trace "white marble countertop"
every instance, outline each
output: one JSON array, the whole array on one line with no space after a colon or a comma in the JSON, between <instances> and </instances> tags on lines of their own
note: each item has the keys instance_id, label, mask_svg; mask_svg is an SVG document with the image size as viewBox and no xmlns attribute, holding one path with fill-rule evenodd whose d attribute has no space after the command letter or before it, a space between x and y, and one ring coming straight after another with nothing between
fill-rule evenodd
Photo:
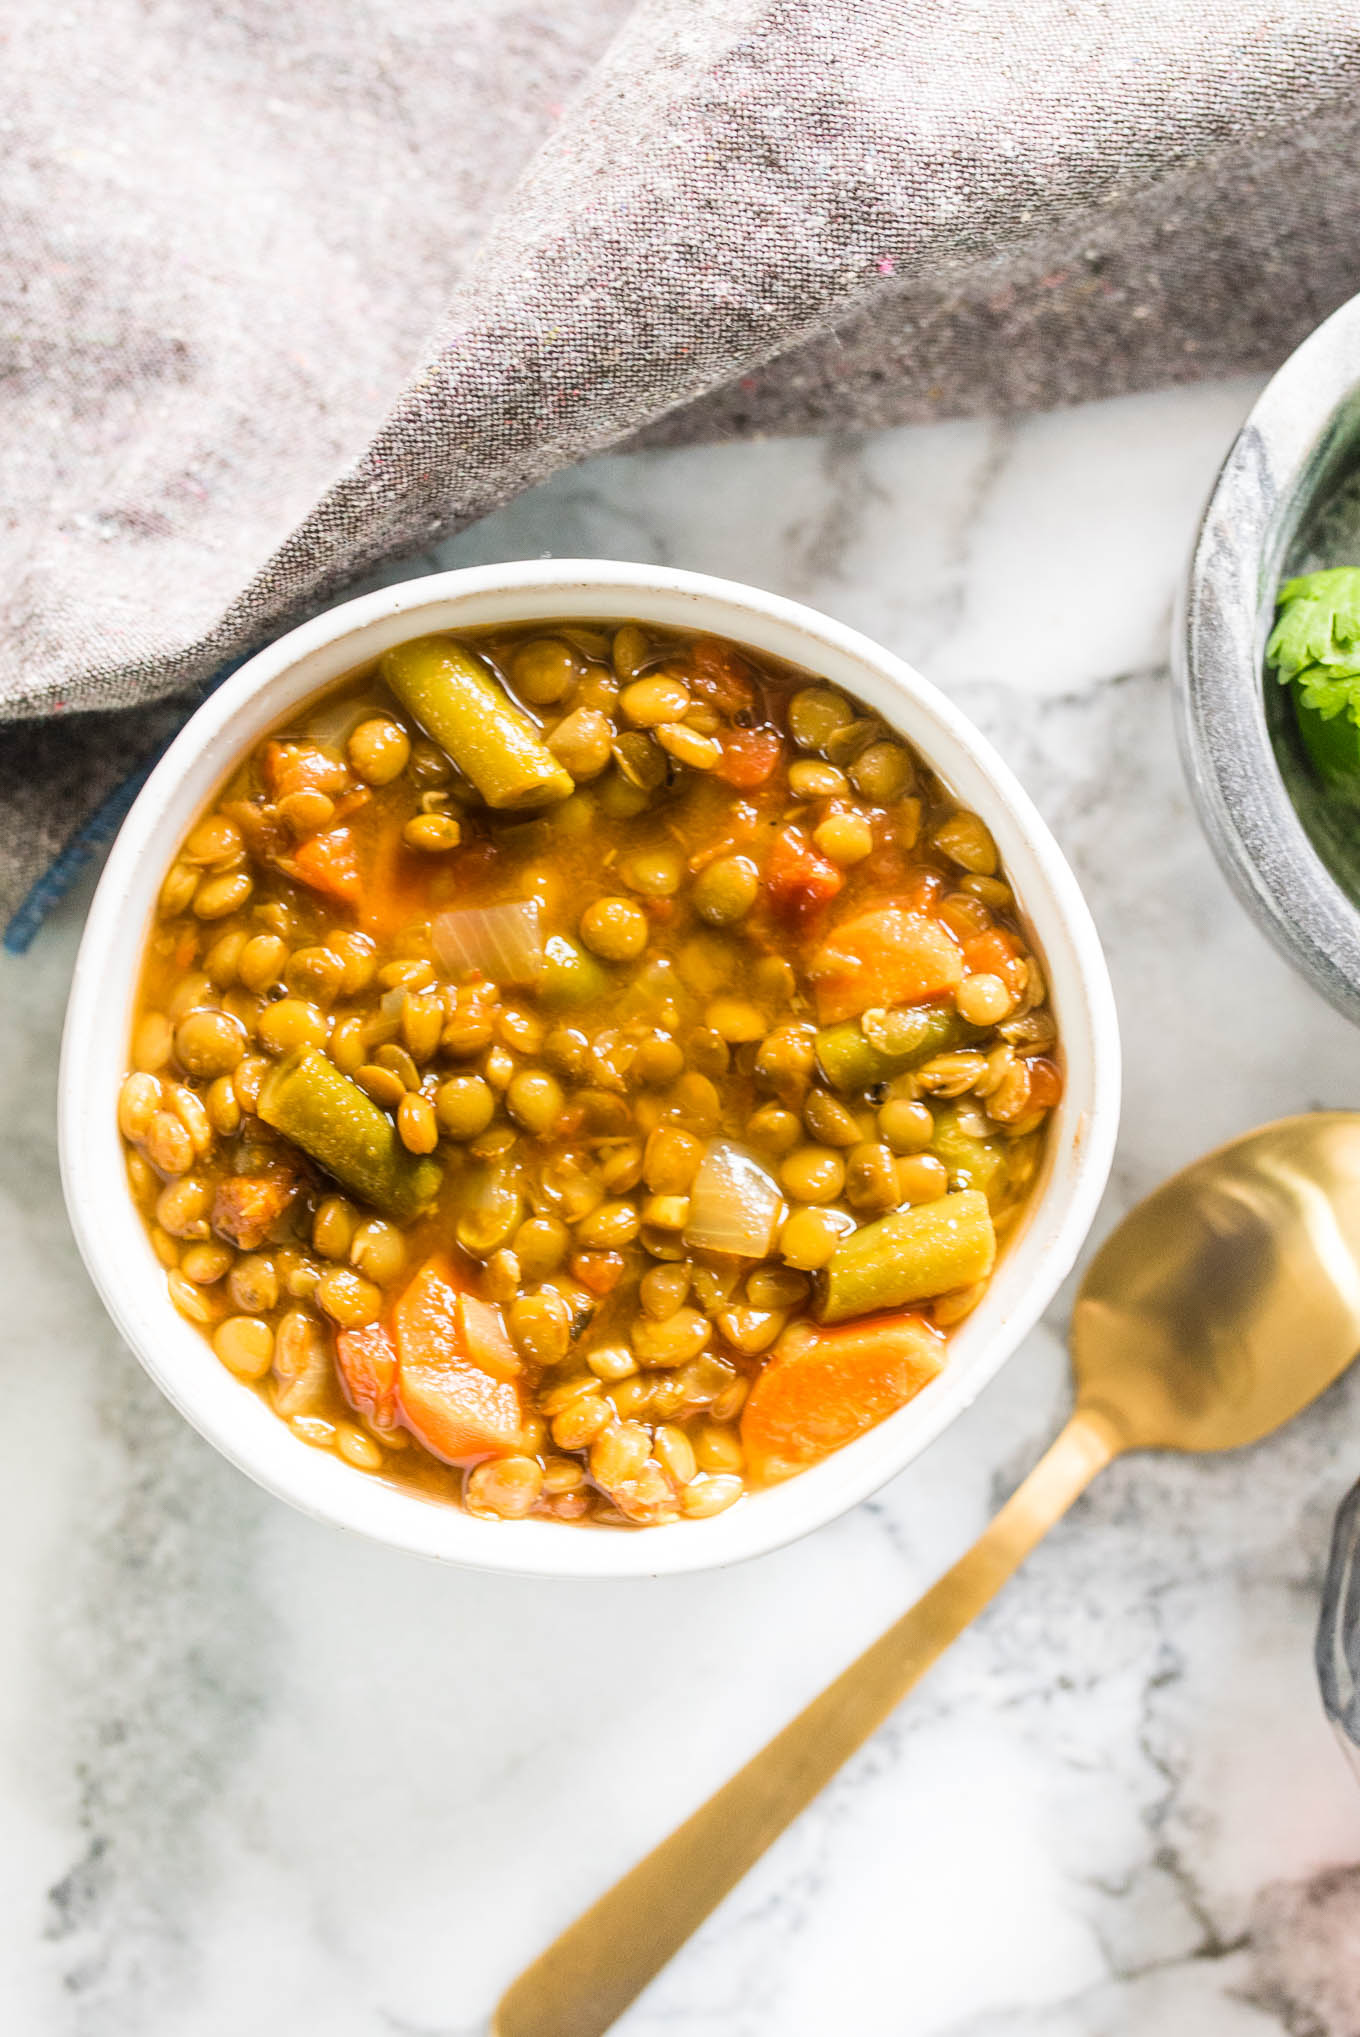
<instances>
[{"instance_id":1,"label":"white marble countertop","mask_svg":"<svg viewBox=\"0 0 1360 2037\"><path fill-rule=\"evenodd\" d=\"M1064 1405L1064 1302L948 1436L874 1501L798 1546L722 1575L574 1588L441 1572L297 1518L220 1461L159 1399L102 1315L73 1250L61 1205L52 1132L57 1040L82 901L72 901L26 960L0 962L0 1219L5 1285L0 1473L0 2030L36 2037L474 2037L515 1969L847 1661L969 1541L1056 1428ZM1360 1792L1322 1721L1310 1667L1318 1581L1334 1504L1360 1469L1360 1379L1258 1451L1212 1462L1129 1460L1107 1474L978 1624L618 2027L624 2037L1128 2037L1355 2037L1360 2028ZM1231 1133L1284 1111L1357 1102L1357 1038L1268 949L1225 889L1191 816L1176 759L1164 659L1173 589L1212 472L1255 387L1241 381L1032 419L601 461L552 483L441 552L443 563L549 552L667 560L777 587L869 630L950 689L1017 767L1072 858L1108 944L1128 1061L1123 1138L1103 1224L1175 1166Z\"/></svg>"}]
</instances>

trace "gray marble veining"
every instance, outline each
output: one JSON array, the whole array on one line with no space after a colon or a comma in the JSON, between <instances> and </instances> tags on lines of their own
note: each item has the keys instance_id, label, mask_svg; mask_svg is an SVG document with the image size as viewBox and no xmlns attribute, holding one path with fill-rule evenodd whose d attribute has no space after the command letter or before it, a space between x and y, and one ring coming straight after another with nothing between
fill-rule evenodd
<instances>
[{"instance_id":1,"label":"gray marble veining","mask_svg":"<svg viewBox=\"0 0 1360 2037\"><path fill-rule=\"evenodd\" d=\"M443 1572L319 1529L253 1490L161 1404L100 1314L66 1234L51 1144L56 1041L81 904L75 900L25 962L0 961L0 1220L6 1293L0 1462L0 1806L0 2029L37 2037L474 2037L516 1966L824 1682L970 1540L1052 1433L1064 1407L1063 1299L986 1395L916 1466L853 1515L796 1547L722 1575L574 1588ZM1353 2037L1360 2028L1360 1792L1324 1724L1311 1676L1312 1629L1331 1512L1360 1467L1360 1378L1267 1445L1234 1459L1125 1461L1104 1477L991 1610L619 2026L632 2037L1142 2037ZM1016 765L1072 857L1108 944L1128 1055L1124 1130L1103 1224L1195 1152L1273 1113L1356 1100L1357 1035L1286 969L1231 898L1193 821L1176 761L1164 655L1175 579L1218 457L1255 391L1244 381L1025 420L614 459L561 478L440 552L439 563L541 552L655 557L777 585L873 631L946 685Z\"/></svg>"}]
</instances>

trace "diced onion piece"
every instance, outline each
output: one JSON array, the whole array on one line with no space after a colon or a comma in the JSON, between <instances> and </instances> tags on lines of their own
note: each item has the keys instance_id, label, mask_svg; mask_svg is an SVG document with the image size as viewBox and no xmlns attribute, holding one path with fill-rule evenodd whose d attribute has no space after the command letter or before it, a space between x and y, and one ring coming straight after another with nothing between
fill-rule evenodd
<instances>
[{"instance_id":1,"label":"diced onion piece","mask_svg":"<svg viewBox=\"0 0 1360 2037\"><path fill-rule=\"evenodd\" d=\"M371 701L367 703L349 698L322 707L310 716L306 730L306 740L343 754L349 736L358 725L375 714L377 710Z\"/></svg>"},{"instance_id":2,"label":"diced onion piece","mask_svg":"<svg viewBox=\"0 0 1360 2037\"><path fill-rule=\"evenodd\" d=\"M532 988L538 984L544 967L544 941L540 926L540 907L537 901L518 901L477 908L462 908L442 913L433 920L431 931L434 948L441 963L453 973L479 974L495 984Z\"/></svg>"},{"instance_id":3,"label":"diced onion piece","mask_svg":"<svg viewBox=\"0 0 1360 2037\"><path fill-rule=\"evenodd\" d=\"M686 1244L692 1248L749 1259L760 1259L770 1254L785 1213L784 1201L773 1179L751 1155L727 1140L710 1141L691 1188L690 1216L683 1235Z\"/></svg>"}]
</instances>

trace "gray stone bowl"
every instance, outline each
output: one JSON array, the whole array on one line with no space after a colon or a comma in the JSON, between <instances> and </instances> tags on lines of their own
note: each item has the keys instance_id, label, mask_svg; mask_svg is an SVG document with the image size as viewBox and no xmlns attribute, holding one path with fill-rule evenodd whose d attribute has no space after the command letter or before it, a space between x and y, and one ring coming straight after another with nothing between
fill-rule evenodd
<instances>
[{"instance_id":1,"label":"gray stone bowl","mask_svg":"<svg viewBox=\"0 0 1360 2037\"><path fill-rule=\"evenodd\" d=\"M1233 887L1263 930L1329 1001L1352 1019L1360 1020L1360 861L1360 807L1342 808L1320 795L1296 735L1285 692L1264 674L1263 649L1271 626L1275 591L1284 576L1323 564L1360 563L1360 301L1359 296L1344 304L1290 356L1263 392L1227 455L1207 506L1191 559L1173 641L1182 750L1194 799L1210 841Z\"/></svg>"},{"instance_id":2,"label":"gray stone bowl","mask_svg":"<svg viewBox=\"0 0 1360 2037\"><path fill-rule=\"evenodd\" d=\"M1355 1487L1340 1510L1336 1521L1316 1645L1316 1665L1325 1708L1352 1760L1360 1772L1360 1485Z\"/></svg>"},{"instance_id":3,"label":"gray stone bowl","mask_svg":"<svg viewBox=\"0 0 1360 2037\"><path fill-rule=\"evenodd\" d=\"M1264 670L1264 648L1281 579L1323 565L1360 563L1360 299L1347 302L1300 346L1268 384L1227 455L1198 531L1173 639L1180 737L1191 789L1209 840L1234 888L1262 929L1331 1004L1360 1021L1360 808L1323 796L1298 740L1287 695ZM1350 1756L1360 1769L1360 1488L1357 1484L1337 1519L1318 1631L1316 1661L1324 1706Z\"/></svg>"}]
</instances>

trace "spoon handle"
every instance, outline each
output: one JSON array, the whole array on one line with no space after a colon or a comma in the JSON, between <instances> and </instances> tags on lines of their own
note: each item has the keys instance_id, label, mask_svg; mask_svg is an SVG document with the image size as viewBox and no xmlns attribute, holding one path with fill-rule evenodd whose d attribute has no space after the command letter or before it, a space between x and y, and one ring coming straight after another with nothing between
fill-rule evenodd
<instances>
[{"instance_id":1,"label":"spoon handle","mask_svg":"<svg viewBox=\"0 0 1360 2037\"><path fill-rule=\"evenodd\" d=\"M1078 1408L1053 1444L970 1550L909 1610L704 1804L570 1925L513 1983L494 2012L491 2037L600 2037L773 1842L892 1711L911 1687L987 1604L1044 1535L1123 1445L1100 1414Z\"/></svg>"}]
</instances>

